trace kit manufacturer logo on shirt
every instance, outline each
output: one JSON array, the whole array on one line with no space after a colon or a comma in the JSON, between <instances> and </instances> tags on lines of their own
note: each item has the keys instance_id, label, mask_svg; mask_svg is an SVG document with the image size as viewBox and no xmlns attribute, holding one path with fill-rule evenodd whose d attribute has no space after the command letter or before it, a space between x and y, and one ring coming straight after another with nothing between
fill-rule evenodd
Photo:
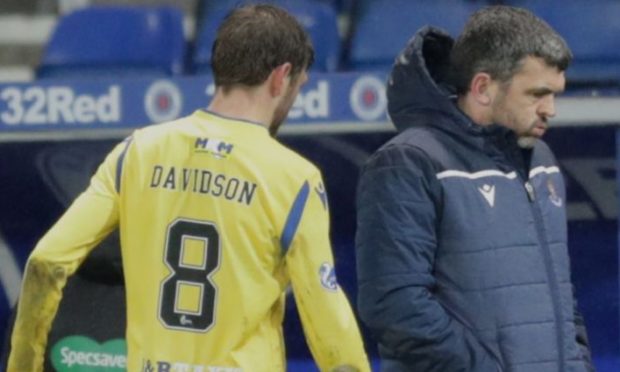
<instances>
[{"instance_id":1,"label":"kit manufacturer logo on shirt","mask_svg":"<svg viewBox=\"0 0 620 372\"><path fill-rule=\"evenodd\" d=\"M478 188L478 190L482 195L491 207L494 207L495 193L495 187L494 185L484 184L484 185Z\"/></svg>"}]
</instances>

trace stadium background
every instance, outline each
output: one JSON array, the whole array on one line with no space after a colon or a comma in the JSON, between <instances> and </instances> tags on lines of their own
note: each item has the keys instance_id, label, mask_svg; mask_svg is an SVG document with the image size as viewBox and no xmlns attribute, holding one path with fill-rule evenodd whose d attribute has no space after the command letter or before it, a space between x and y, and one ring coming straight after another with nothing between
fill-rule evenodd
<instances>
[{"instance_id":1,"label":"stadium background","mask_svg":"<svg viewBox=\"0 0 620 372\"><path fill-rule=\"evenodd\" d=\"M226 8L239 1L107 0L40 1L1 0L0 5L0 336L7 333L12 304L16 301L22 269L30 249L83 186L104 153L134 127L190 112L207 104L209 94L208 57L212 32ZM275 0L291 9L308 28L316 44L318 60L311 79L290 115L281 140L314 161L323 171L330 199L333 242L339 281L354 303L356 292L353 237L355 229L354 191L360 166L371 152L395 134L385 114L385 100L380 87L395 55L417 28L425 24L438 25L456 35L470 11L498 1L430 0ZM577 58L569 72L568 92L559 102L559 114L546 138L556 154L567 178L570 250L577 297L588 326L595 362L599 371L620 371L620 324L618 274L617 175L618 159L617 128L620 118L620 0L515 0L502 3L526 6L542 16L565 36ZM128 53L105 48L105 44L120 45L119 35L141 35L141 47L162 37L121 25L121 16L109 23L99 14L64 34L100 39L80 48L79 55L64 54L66 60L58 59L53 50L71 43L53 38L55 28L73 11L87 6L156 7L170 15L163 33L181 36L156 50L155 54L176 51L176 56L142 53L137 46ZM120 322L113 312L121 306L105 283L95 294L78 298L73 307L65 310L76 324L103 323L86 327L86 335ZM288 300L285 329L290 371L314 371L293 302ZM53 94L66 94L102 103L102 113L75 110L68 115L54 107ZM114 281L107 270L115 270L94 259L89 271L104 271L103 275L84 276L84 283ZM70 58L91 57L88 65L70 66ZM376 358L376 347L364 328L369 354ZM88 314L88 302L103 310L104 315ZM105 58L115 66L97 67L97 58ZM123 110L105 105L116 98ZM39 95L44 108L34 110ZM178 33L173 32L175 20L180 21ZM115 36L105 36L109 24ZM22 106L24 113L16 114L15 105ZM0 348L6 346L5 338L0 337ZM174 5L176 11L161 6Z\"/></svg>"}]
</instances>

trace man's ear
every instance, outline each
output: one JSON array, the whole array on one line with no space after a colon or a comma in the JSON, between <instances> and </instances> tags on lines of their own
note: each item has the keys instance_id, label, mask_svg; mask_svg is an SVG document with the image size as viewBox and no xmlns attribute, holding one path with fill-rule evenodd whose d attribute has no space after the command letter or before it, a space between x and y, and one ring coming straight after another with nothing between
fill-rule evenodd
<instances>
[{"instance_id":1,"label":"man's ear","mask_svg":"<svg viewBox=\"0 0 620 372\"><path fill-rule=\"evenodd\" d=\"M287 62L283 64L278 66L271 72L269 80L270 80L269 89L272 96L276 97L282 95L286 90L290 81L289 77L292 69L291 63Z\"/></svg>"},{"instance_id":2,"label":"man's ear","mask_svg":"<svg viewBox=\"0 0 620 372\"><path fill-rule=\"evenodd\" d=\"M471 81L470 86L470 94L475 101L479 104L483 106L489 106L493 101L497 87L497 82L494 81L488 73L480 72L475 74Z\"/></svg>"}]
</instances>

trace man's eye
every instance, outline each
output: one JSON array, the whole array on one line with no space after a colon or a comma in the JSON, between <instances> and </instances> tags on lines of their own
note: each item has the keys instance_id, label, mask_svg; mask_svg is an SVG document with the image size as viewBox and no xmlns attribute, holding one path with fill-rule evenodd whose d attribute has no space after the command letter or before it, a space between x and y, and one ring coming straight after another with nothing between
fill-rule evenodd
<instances>
[{"instance_id":1,"label":"man's eye","mask_svg":"<svg viewBox=\"0 0 620 372\"><path fill-rule=\"evenodd\" d=\"M534 97L538 99L540 99L550 95L552 95L552 93L546 92L535 92L531 95Z\"/></svg>"}]
</instances>

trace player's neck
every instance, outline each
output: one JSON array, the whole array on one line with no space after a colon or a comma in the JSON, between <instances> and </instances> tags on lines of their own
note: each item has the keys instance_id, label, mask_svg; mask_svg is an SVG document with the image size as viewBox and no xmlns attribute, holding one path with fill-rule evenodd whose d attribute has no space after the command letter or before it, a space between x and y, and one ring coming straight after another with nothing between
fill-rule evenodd
<instances>
[{"instance_id":1,"label":"player's neck","mask_svg":"<svg viewBox=\"0 0 620 372\"><path fill-rule=\"evenodd\" d=\"M265 101L264 97L258 89L239 89L233 88L225 92L222 89L218 88L207 109L212 112L219 115L231 118L260 123L267 128L273 117L273 111L269 103Z\"/></svg>"}]
</instances>

